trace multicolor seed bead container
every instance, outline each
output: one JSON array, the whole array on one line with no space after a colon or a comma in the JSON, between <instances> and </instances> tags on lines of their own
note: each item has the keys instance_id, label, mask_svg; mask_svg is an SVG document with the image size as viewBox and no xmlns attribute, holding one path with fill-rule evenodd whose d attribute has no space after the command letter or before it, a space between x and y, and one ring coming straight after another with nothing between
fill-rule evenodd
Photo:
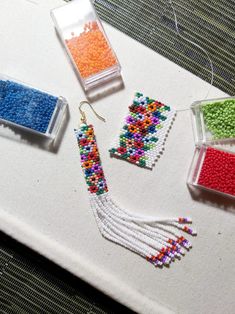
<instances>
[{"instance_id":1,"label":"multicolor seed bead container","mask_svg":"<svg viewBox=\"0 0 235 314\"><path fill-rule=\"evenodd\" d=\"M193 126L195 141L198 146L202 143L214 143L224 141L228 141L235 137L235 97L230 97L228 98L214 99L203 101L199 101L195 102L191 105L191 109Z\"/></svg>"},{"instance_id":2,"label":"multicolor seed bead container","mask_svg":"<svg viewBox=\"0 0 235 314\"><path fill-rule=\"evenodd\" d=\"M48 139L53 140L56 136L64 119L65 111L66 113L67 101L62 97L57 97L47 93L16 81L16 80L4 76L0 76L0 123L5 127L11 127L16 128L20 131L21 130L40 135Z\"/></svg>"},{"instance_id":3,"label":"multicolor seed bead container","mask_svg":"<svg viewBox=\"0 0 235 314\"><path fill-rule=\"evenodd\" d=\"M235 153L228 151L205 145L196 148L192 163L190 169L188 177L188 184L192 186L198 187L203 189L215 192L230 197L235 198Z\"/></svg>"},{"instance_id":4,"label":"multicolor seed bead container","mask_svg":"<svg viewBox=\"0 0 235 314\"><path fill-rule=\"evenodd\" d=\"M82 85L85 91L88 91L97 86L112 80L120 75L120 65L104 31L101 23L90 0L75 0L70 3L51 11L51 15L60 38L70 58Z\"/></svg>"}]
</instances>

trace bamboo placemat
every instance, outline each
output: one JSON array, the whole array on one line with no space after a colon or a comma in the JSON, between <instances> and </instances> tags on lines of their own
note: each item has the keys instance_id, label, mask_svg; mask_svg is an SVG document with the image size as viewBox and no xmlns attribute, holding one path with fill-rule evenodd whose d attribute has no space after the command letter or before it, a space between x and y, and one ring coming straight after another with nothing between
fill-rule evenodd
<instances>
[{"instance_id":1,"label":"bamboo placemat","mask_svg":"<svg viewBox=\"0 0 235 314\"><path fill-rule=\"evenodd\" d=\"M114 301L97 290L41 256L27 248L21 244L0 232L0 314L73 314L82 313L91 314L132 313L128 309Z\"/></svg>"},{"instance_id":2,"label":"bamboo placemat","mask_svg":"<svg viewBox=\"0 0 235 314\"><path fill-rule=\"evenodd\" d=\"M211 78L209 62L204 53L199 49L176 35L175 24L172 9L167 0L94 0L95 6L101 18L121 31L193 73L204 80L210 82ZM175 0L173 2L178 19L179 29L182 35L203 47L210 55L213 63L215 75L214 81L214 85L230 95L235 93L235 55L234 51L235 43L235 20L234 16L235 8L235 0L200 0L196 1L192 0Z\"/></svg>"}]
</instances>

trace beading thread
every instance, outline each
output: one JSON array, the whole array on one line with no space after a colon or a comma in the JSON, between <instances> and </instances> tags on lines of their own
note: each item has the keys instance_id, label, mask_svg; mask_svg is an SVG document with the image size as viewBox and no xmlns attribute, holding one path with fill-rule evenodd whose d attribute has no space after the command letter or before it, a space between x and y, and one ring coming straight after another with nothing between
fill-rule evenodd
<instances>
[{"instance_id":1,"label":"beading thread","mask_svg":"<svg viewBox=\"0 0 235 314\"><path fill-rule=\"evenodd\" d=\"M148 217L132 213L118 206L109 195L108 189L101 162L93 127L92 125L88 125L83 123L75 133L80 151L81 163L89 193L90 203L99 229L103 237L132 251L145 258L155 266L161 267L170 263L185 254L185 252L191 248L190 242L181 234L180 230L192 235L197 233L187 225L192 222L190 218L181 217L177 218Z\"/></svg>"},{"instance_id":2,"label":"beading thread","mask_svg":"<svg viewBox=\"0 0 235 314\"><path fill-rule=\"evenodd\" d=\"M128 161L139 166L152 169L156 161L160 156L163 151L167 135L170 129L176 114L176 111L169 106L165 105L159 101L146 97L141 93L136 93L133 101L129 108L129 112L124 121L124 124L119 135L112 148L109 150L111 155Z\"/></svg>"}]
</instances>

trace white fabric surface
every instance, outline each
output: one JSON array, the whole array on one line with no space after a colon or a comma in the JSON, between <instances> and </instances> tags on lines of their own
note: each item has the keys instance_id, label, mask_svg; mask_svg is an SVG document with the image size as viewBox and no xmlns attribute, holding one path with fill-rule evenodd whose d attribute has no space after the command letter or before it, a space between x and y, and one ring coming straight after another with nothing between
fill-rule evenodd
<instances>
[{"instance_id":1,"label":"white fabric surface","mask_svg":"<svg viewBox=\"0 0 235 314\"><path fill-rule=\"evenodd\" d=\"M57 153L52 153L29 144L0 137L1 154L0 159L0 229L31 247L124 304L141 313L168 313L172 312L184 314L199 313L233 313L235 304L234 275L234 203L213 197L212 195L200 200L193 199L186 186L186 177L193 154L194 144L189 111L179 112L166 144L165 152L155 166L153 172L110 157L108 151L110 144L119 130L128 105L135 91L140 91L178 109L188 107L192 102L203 98L207 92L208 84L185 70L105 24L105 28L122 66L125 89L96 102L95 109L108 120L106 124L101 122L87 109L88 120L94 124L104 168L112 197L122 206L132 211L151 215L182 216L191 216L199 235L192 240L194 247L181 261L177 261L168 269L156 269L148 262L136 255L102 238L99 232L89 205L88 195L80 166L78 149L73 131L79 120L77 105L84 97L81 87L56 36L48 10L61 4L62 0L40 0L32 2L24 0L0 0L0 24L1 46L0 72L24 81L32 85L66 97L69 101L71 118ZM226 95L213 87L209 98L220 97Z\"/></svg>"}]
</instances>

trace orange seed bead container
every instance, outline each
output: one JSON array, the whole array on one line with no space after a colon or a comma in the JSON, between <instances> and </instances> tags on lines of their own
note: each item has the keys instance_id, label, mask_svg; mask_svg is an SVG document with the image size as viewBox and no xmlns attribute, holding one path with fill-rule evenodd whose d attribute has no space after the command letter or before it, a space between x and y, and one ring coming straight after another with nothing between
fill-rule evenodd
<instances>
[{"instance_id":1,"label":"orange seed bead container","mask_svg":"<svg viewBox=\"0 0 235 314\"><path fill-rule=\"evenodd\" d=\"M62 6L51 11L51 16L55 25L58 34L70 58L82 85L85 91L88 91L93 88L104 83L107 83L120 75L121 67L105 33L101 23L96 13L94 6L90 0L74 0L68 4Z\"/></svg>"}]
</instances>

